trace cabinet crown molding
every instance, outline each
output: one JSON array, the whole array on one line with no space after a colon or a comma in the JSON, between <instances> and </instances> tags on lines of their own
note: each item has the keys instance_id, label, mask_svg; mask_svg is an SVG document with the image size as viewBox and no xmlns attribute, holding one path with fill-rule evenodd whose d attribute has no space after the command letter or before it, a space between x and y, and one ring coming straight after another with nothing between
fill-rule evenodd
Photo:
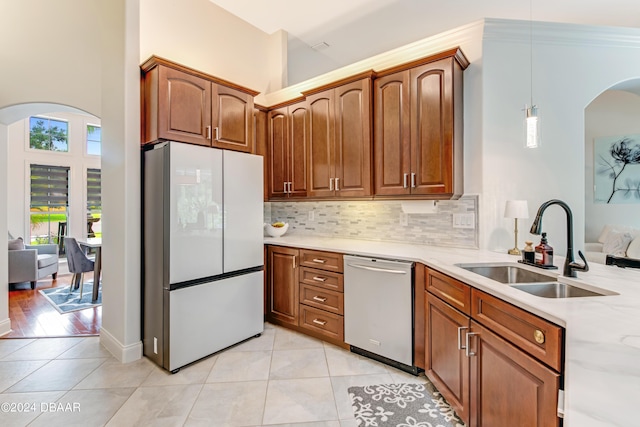
<instances>
[{"instance_id":1,"label":"cabinet crown molding","mask_svg":"<svg viewBox=\"0 0 640 427\"><path fill-rule=\"evenodd\" d=\"M369 70L364 72L352 75L336 81L311 89L302 92L302 95L305 97L330 89L342 86L349 83L368 78L375 78L376 74L373 70Z\"/></svg>"},{"instance_id":2,"label":"cabinet crown molding","mask_svg":"<svg viewBox=\"0 0 640 427\"><path fill-rule=\"evenodd\" d=\"M380 77L409 69L442 59L453 57L460 66L463 71L468 67L470 63L460 48L459 46L451 49L447 50L412 61L382 70L376 72L376 77Z\"/></svg>"},{"instance_id":3,"label":"cabinet crown molding","mask_svg":"<svg viewBox=\"0 0 640 427\"><path fill-rule=\"evenodd\" d=\"M153 55L142 63L140 67L143 72L146 73L157 66L160 65L164 66L205 79L224 86L244 92L254 97L260 93L260 92L253 90L229 81L200 71L158 56Z\"/></svg>"}]
</instances>

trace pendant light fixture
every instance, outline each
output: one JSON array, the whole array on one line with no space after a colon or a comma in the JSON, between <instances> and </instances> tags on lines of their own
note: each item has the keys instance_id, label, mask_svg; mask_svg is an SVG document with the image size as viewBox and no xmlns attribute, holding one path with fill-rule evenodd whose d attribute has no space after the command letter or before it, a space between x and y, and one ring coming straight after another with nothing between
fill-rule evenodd
<instances>
[{"instance_id":1,"label":"pendant light fixture","mask_svg":"<svg viewBox=\"0 0 640 427\"><path fill-rule=\"evenodd\" d=\"M525 122L524 126L525 134L525 144L527 148L536 148L540 146L540 121L538 115L538 107L533 104L533 32L532 9L532 0L530 0L530 105L525 105Z\"/></svg>"}]
</instances>

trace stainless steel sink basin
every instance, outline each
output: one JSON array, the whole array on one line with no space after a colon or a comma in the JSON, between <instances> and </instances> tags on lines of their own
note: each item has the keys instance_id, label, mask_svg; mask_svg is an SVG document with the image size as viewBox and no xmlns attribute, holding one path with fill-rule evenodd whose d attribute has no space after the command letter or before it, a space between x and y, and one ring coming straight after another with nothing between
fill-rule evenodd
<instances>
[{"instance_id":1,"label":"stainless steel sink basin","mask_svg":"<svg viewBox=\"0 0 640 427\"><path fill-rule=\"evenodd\" d=\"M504 284L531 283L555 281L555 276L543 274L526 269L514 264L502 263L485 263L481 264L455 264L459 267Z\"/></svg>"},{"instance_id":2,"label":"stainless steel sink basin","mask_svg":"<svg viewBox=\"0 0 640 427\"><path fill-rule=\"evenodd\" d=\"M582 288L559 282L550 282L548 283L538 283L518 284L512 285L512 287L536 296L547 298L564 298L583 297L598 296L613 295L617 293L603 290L602 293L587 289Z\"/></svg>"}]
</instances>

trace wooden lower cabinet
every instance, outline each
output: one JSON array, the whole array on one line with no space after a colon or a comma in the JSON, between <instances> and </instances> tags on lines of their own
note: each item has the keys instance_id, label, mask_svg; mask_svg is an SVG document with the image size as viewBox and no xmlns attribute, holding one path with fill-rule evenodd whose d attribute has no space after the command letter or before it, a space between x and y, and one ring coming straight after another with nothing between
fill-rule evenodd
<instances>
[{"instance_id":1,"label":"wooden lower cabinet","mask_svg":"<svg viewBox=\"0 0 640 427\"><path fill-rule=\"evenodd\" d=\"M555 360L561 360L561 346L557 345L556 337L561 343L562 329L517 307L475 289L441 273L427 270L424 295L425 309L425 373L468 427L558 427L561 419L557 416L557 404L561 381L561 365L554 365ZM544 336L551 345L534 348L519 333L533 336L533 330L546 331ZM469 297L457 298L475 293L475 303L470 308ZM455 309L450 302L456 302Z\"/></svg>"},{"instance_id":2,"label":"wooden lower cabinet","mask_svg":"<svg viewBox=\"0 0 640 427\"><path fill-rule=\"evenodd\" d=\"M298 325L298 294L299 290L298 281L298 269L299 253L298 249L275 246L269 246L267 252L268 259L267 306L267 318L273 320L294 325Z\"/></svg>"},{"instance_id":3,"label":"wooden lower cabinet","mask_svg":"<svg viewBox=\"0 0 640 427\"><path fill-rule=\"evenodd\" d=\"M559 427L559 419L557 415L557 401L560 382L560 375L517 348L473 320L471 326L470 355L470 421L469 426L504 427L518 426L523 427Z\"/></svg>"},{"instance_id":4,"label":"wooden lower cabinet","mask_svg":"<svg viewBox=\"0 0 640 427\"><path fill-rule=\"evenodd\" d=\"M425 374L429 377L438 390L445 396L447 401L453 408L458 416L469 426L469 359L465 354L463 339L470 326L470 318L428 292L425 293L426 343Z\"/></svg>"}]
</instances>

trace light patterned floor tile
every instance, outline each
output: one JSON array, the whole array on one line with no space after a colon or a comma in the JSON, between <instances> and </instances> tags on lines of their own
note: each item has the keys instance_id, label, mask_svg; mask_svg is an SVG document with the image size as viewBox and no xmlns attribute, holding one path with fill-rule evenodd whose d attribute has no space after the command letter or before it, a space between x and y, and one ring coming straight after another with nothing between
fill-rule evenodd
<instances>
[{"instance_id":1,"label":"light patterned floor tile","mask_svg":"<svg viewBox=\"0 0 640 427\"><path fill-rule=\"evenodd\" d=\"M325 343L325 351L330 374L332 376L359 375L389 373L389 368L385 365L376 361L360 356L338 347Z\"/></svg>"},{"instance_id":2,"label":"light patterned floor tile","mask_svg":"<svg viewBox=\"0 0 640 427\"><path fill-rule=\"evenodd\" d=\"M311 378L318 377L328 377L329 375L324 351L321 347L320 349L309 349L283 350L273 351L269 379L275 379Z\"/></svg>"},{"instance_id":3,"label":"light patterned floor tile","mask_svg":"<svg viewBox=\"0 0 640 427\"><path fill-rule=\"evenodd\" d=\"M18 392L53 391L62 390L70 390L97 368L104 363L106 359L64 359L62 360L53 360L46 364L11 387L6 391L11 393Z\"/></svg>"},{"instance_id":4,"label":"light patterned floor tile","mask_svg":"<svg viewBox=\"0 0 640 427\"><path fill-rule=\"evenodd\" d=\"M136 388L117 388L115 389L83 390L74 390L67 393L54 403L53 408L58 408L53 412L50 410L45 412L32 423L29 427L56 427L79 426L88 427L105 425L122 406L132 394Z\"/></svg>"},{"instance_id":5,"label":"light patterned floor tile","mask_svg":"<svg viewBox=\"0 0 640 427\"><path fill-rule=\"evenodd\" d=\"M242 382L205 384L200 393L190 413L185 426L191 427L200 426L206 427L213 426L256 426L261 424L264 408L267 385L267 381L248 381Z\"/></svg>"},{"instance_id":6,"label":"light patterned floor tile","mask_svg":"<svg viewBox=\"0 0 640 427\"><path fill-rule=\"evenodd\" d=\"M336 421L323 421L319 422L299 423L294 423L280 424L269 426L270 427L340 427L340 421L334 420ZM355 425L354 423L354 427L356 427Z\"/></svg>"},{"instance_id":7,"label":"light patterned floor tile","mask_svg":"<svg viewBox=\"0 0 640 427\"><path fill-rule=\"evenodd\" d=\"M100 344L100 337L87 337L82 339L82 341L60 355L58 359L87 358L111 358L113 357L105 347Z\"/></svg>"},{"instance_id":8,"label":"light patterned floor tile","mask_svg":"<svg viewBox=\"0 0 640 427\"><path fill-rule=\"evenodd\" d=\"M285 328L277 328L274 343L274 350L308 349L309 348L322 348L323 345L322 341L316 339Z\"/></svg>"},{"instance_id":9,"label":"light patterned floor tile","mask_svg":"<svg viewBox=\"0 0 640 427\"><path fill-rule=\"evenodd\" d=\"M0 411L0 425L4 427L23 427L27 425L42 414L42 405L48 406L49 403L53 403L66 393L60 390L55 392L11 393L4 393L0 395L0 402L8 406L8 411Z\"/></svg>"},{"instance_id":10,"label":"light patterned floor tile","mask_svg":"<svg viewBox=\"0 0 640 427\"><path fill-rule=\"evenodd\" d=\"M258 351L256 352L223 352L219 354L217 359L206 382L225 382L248 381L267 380L269 377L269 371L271 360L271 351Z\"/></svg>"},{"instance_id":11,"label":"light patterned floor tile","mask_svg":"<svg viewBox=\"0 0 640 427\"><path fill-rule=\"evenodd\" d=\"M181 368L178 372L174 374L156 365L155 364L149 376L144 381L141 386L155 386L168 385L191 384L201 384L205 382L214 364L217 359L218 355L212 355L188 366Z\"/></svg>"},{"instance_id":12,"label":"light patterned floor tile","mask_svg":"<svg viewBox=\"0 0 640 427\"><path fill-rule=\"evenodd\" d=\"M5 356L2 360L49 360L54 359L71 348L83 341L83 338L41 338L43 339L38 339Z\"/></svg>"},{"instance_id":13,"label":"light patterned floor tile","mask_svg":"<svg viewBox=\"0 0 640 427\"><path fill-rule=\"evenodd\" d=\"M49 361L42 360L40 361L0 361L0 392L4 391L27 376L46 364Z\"/></svg>"},{"instance_id":14,"label":"light patterned floor tile","mask_svg":"<svg viewBox=\"0 0 640 427\"><path fill-rule=\"evenodd\" d=\"M29 344L33 343L36 340L32 339L0 339L0 360L12 353Z\"/></svg>"},{"instance_id":15,"label":"light patterned floor tile","mask_svg":"<svg viewBox=\"0 0 640 427\"><path fill-rule=\"evenodd\" d=\"M135 426L174 427L183 425L203 385L183 385L152 387L139 387L106 425L112 427Z\"/></svg>"},{"instance_id":16,"label":"light patterned floor tile","mask_svg":"<svg viewBox=\"0 0 640 427\"><path fill-rule=\"evenodd\" d=\"M90 389L138 387L148 377L155 365L150 360L143 358L127 364L123 364L114 359L110 359L89 375L76 386L75 389Z\"/></svg>"},{"instance_id":17,"label":"light patterned floor tile","mask_svg":"<svg viewBox=\"0 0 640 427\"><path fill-rule=\"evenodd\" d=\"M275 380L270 380L268 385L263 425L338 420L337 414L330 378L312 378L310 379Z\"/></svg>"}]
</instances>

